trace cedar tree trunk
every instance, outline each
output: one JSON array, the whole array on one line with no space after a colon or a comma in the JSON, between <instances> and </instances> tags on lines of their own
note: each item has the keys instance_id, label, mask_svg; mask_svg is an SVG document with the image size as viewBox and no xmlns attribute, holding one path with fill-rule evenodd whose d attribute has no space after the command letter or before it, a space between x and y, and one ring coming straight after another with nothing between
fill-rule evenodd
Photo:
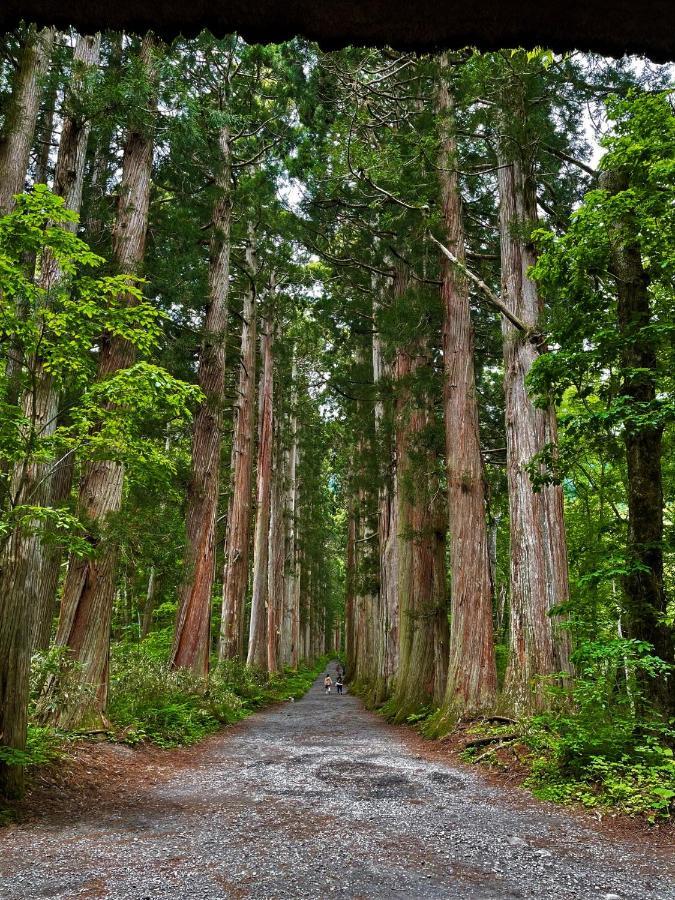
<instances>
[{"instance_id":1,"label":"cedar tree trunk","mask_svg":"<svg viewBox=\"0 0 675 900\"><path fill-rule=\"evenodd\" d=\"M263 670L267 667L267 634L268 572L273 438L273 323L269 308L262 325L261 344L262 369L259 392L259 434L257 464L257 511L255 529L252 598L247 665Z\"/></svg>"},{"instance_id":2,"label":"cedar tree trunk","mask_svg":"<svg viewBox=\"0 0 675 900\"><path fill-rule=\"evenodd\" d=\"M569 637L551 615L553 608L568 600L568 576L562 488L558 485L547 485L534 492L527 467L535 455L557 445L557 425L554 407L536 408L527 391L526 379L539 352L533 342L504 318L502 323L504 354L504 377L511 558L510 589L510 655L504 692L517 712L529 708L542 708L546 696L535 678L569 671ZM502 298L511 311L534 330L538 327L542 305L536 285L526 274L535 261L534 248L525 235L525 229L536 223L536 204L534 186L521 159L508 160L500 151L499 185L502 276Z\"/></svg>"},{"instance_id":3,"label":"cedar tree trunk","mask_svg":"<svg viewBox=\"0 0 675 900\"><path fill-rule=\"evenodd\" d=\"M221 447L222 415L225 387L225 351L227 324L230 256L231 191L230 132L225 125L218 134L222 166L218 176L219 193L213 211L209 274L209 295L199 362L199 384L206 397L196 414L192 442L192 467L187 499L186 545L184 556L184 575L179 591L179 603L171 662L171 666L189 668L197 674L206 676L208 669L210 637L211 594L214 577L215 553L215 529L218 501Z\"/></svg>"},{"instance_id":4,"label":"cedar tree trunk","mask_svg":"<svg viewBox=\"0 0 675 900\"><path fill-rule=\"evenodd\" d=\"M626 622L630 637L650 643L659 657L671 665L675 662L672 632L665 623L666 599L663 576L663 523L662 426L646 422L642 425L626 423L624 431L628 480L627 484L628 518L627 552L629 571L623 582L627 601ZM616 280L617 316L622 349L622 366L625 372L622 391L636 411L647 410L653 406L657 395L657 350L649 328L653 322L648 287L649 281L643 266L634 220L628 213L614 225L611 236L610 269ZM649 699L667 716L675 716L675 671L668 678L648 679L643 686ZM602 175L601 187L613 194L630 189L628 174L621 171L609 171Z\"/></svg>"},{"instance_id":5,"label":"cedar tree trunk","mask_svg":"<svg viewBox=\"0 0 675 900\"><path fill-rule=\"evenodd\" d=\"M124 464L112 458L86 462L79 486L78 511L88 530L88 539L95 551L94 555L86 559L70 557L64 587L56 643L69 649L71 658L78 663L77 677L80 684L89 688L86 693L74 693L72 703L64 704L55 717L63 728L101 720L107 702L110 629L117 577L118 549L115 539L106 533L110 520L121 509L124 479ZM138 272L143 260L147 231L153 156L153 139L150 131L133 128L128 131L124 147L117 213L112 239L114 261L118 273L133 275ZM133 345L121 337L103 334L96 378L104 380L131 366L136 358ZM147 35L141 46L141 60L152 77L155 40ZM122 300L131 306L135 301L131 295L125 295ZM156 101L151 99L153 110Z\"/></svg>"},{"instance_id":6,"label":"cedar tree trunk","mask_svg":"<svg viewBox=\"0 0 675 900\"><path fill-rule=\"evenodd\" d=\"M492 589L489 560L484 487L474 369L474 339L466 279L445 257L442 262L444 396L450 553L452 585L449 669L444 709L449 718L488 710L494 703L497 684L492 617ZM453 99L442 72L438 93L438 111L441 148L439 167L446 243L456 258L463 262L465 257L465 241L457 169Z\"/></svg>"},{"instance_id":7,"label":"cedar tree trunk","mask_svg":"<svg viewBox=\"0 0 675 900\"><path fill-rule=\"evenodd\" d=\"M244 614L249 575L249 555L251 524L253 455L254 447L256 374L256 332L255 287L252 283L244 298L243 306L238 394L236 404L231 468L232 490L228 516L224 556L223 591L219 659L239 659L243 658ZM249 240L247 258L251 275L255 270L253 243Z\"/></svg>"}]
</instances>

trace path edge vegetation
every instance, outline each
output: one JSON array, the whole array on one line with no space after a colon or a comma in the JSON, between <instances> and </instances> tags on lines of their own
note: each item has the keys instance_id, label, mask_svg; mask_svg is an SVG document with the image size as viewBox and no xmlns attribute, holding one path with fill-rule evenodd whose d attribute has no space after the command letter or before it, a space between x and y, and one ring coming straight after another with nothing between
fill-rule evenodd
<instances>
[{"instance_id":1,"label":"path edge vegetation","mask_svg":"<svg viewBox=\"0 0 675 900\"><path fill-rule=\"evenodd\" d=\"M56 668L63 670L63 662L55 652L35 655L32 668L32 703L26 750L21 752L0 748L0 758L10 764L21 764L25 769L28 789L41 770L48 769L67 758L72 746L83 741L95 746L101 743L121 744L131 747L150 745L167 750L194 745L208 737L274 704L299 700L306 694L331 659L330 655L324 655L312 662L301 661L296 668L287 667L274 673L248 668L238 661L215 662L206 678L181 670L172 670L166 661L172 635L159 631L139 644L118 647L113 655L109 705L106 718L100 727L90 730L69 730L49 724L34 724L38 718L35 707L39 703L44 682ZM13 820L16 803L0 806L0 826ZM61 683L66 691L72 683L62 677Z\"/></svg>"}]
</instances>

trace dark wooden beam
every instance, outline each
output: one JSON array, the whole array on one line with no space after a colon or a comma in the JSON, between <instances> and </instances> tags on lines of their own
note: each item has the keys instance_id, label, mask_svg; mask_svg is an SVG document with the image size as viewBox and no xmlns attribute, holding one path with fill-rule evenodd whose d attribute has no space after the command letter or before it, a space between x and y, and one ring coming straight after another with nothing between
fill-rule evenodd
<instances>
[{"instance_id":1,"label":"dark wooden beam","mask_svg":"<svg viewBox=\"0 0 675 900\"><path fill-rule=\"evenodd\" d=\"M143 32L151 28L165 38L195 34L208 27L216 36L235 31L251 42L277 42L299 35L318 42L324 48L337 48L348 44L390 46L400 49L426 50L475 46L485 50L517 46L531 47L539 45L558 51L578 49L616 56L627 53L644 54L659 62L675 59L675 30L672 26L672 0L568 0L559 3L548 0L360 0L175 0L109 0L0 0L0 29L9 30L21 20L60 26L72 25L82 32L107 29Z\"/></svg>"}]
</instances>

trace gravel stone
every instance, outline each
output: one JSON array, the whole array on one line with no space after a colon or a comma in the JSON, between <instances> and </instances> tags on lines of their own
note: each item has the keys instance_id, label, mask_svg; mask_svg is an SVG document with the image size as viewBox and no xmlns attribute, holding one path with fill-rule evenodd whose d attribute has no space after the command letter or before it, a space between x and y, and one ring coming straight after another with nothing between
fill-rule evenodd
<instances>
[{"instance_id":1,"label":"gravel stone","mask_svg":"<svg viewBox=\"0 0 675 900\"><path fill-rule=\"evenodd\" d=\"M194 751L194 764L176 771L167 781L148 785L124 809L90 808L66 822L63 817L8 827L0 835L0 899L5 900L112 898L119 900L239 900L321 900L326 897L464 900L501 900L505 898L561 898L571 900L675 900L675 864L663 857L646 858L643 849L586 827L578 818L533 801L511 802L503 789L488 785L478 774L426 759L410 750L396 731L350 696L323 695L320 679L301 701L278 705L252 717Z\"/></svg>"}]
</instances>

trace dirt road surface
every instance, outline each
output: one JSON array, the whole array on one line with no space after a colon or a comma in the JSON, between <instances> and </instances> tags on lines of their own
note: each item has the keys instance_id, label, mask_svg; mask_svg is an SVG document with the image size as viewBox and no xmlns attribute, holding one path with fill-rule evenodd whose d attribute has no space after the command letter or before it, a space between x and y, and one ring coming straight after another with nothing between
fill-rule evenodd
<instances>
[{"instance_id":1,"label":"dirt road surface","mask_svg":"<svg viewBox=\"0 0 675 900\"><path fill-rule=\"evenodd\" d=\"M490 786L480 774L454 767L425 755L351 696L324 695L321 678L301 701L276 705L188 751L188 761L163 779L140 782L128 800L50 812L0 831L0 899L15 900L42 898L113 898L117 900L215 900L219 898L318 898L447 898L451 900L498 900L502 898L546 898L616 900L675 900L675 860L644 842L632 843L600 834L577 817L524 798L521 792ZM131 767L135 753L120 747Z\"/></svg>"}]
</instances>

